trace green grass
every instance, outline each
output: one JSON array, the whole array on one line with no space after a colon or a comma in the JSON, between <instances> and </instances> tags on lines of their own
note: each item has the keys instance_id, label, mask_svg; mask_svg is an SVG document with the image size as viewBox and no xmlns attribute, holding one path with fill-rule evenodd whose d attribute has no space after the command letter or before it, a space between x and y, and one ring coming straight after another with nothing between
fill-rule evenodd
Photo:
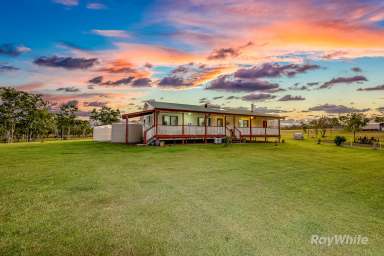
<instances>
[{"instance_id":1,"label":"green grass","mask_svg":"<svg viewBox=\"0 0 384 256\"><path fill-rule=\"evenodd\" d=\"M0 255L268 255L384 255L384 184L383 151L337 147L333 145L320 145L307 141L295 142L288 139L287 143L276 146L272 144L216 145L192 145L163 147L135 147L87 141L74 141L0 145ZM315 246L310 244L311 234L328 235L340 234L361 235L369 237L369 245L335 246Z\"/></svg>"},{"instance_id":2,"label":"green grass","mask_svg":"<svg viewBox=\"0 0 384 256\"><path fill-rule=\"evenodd\" d=\"M330 140L332 140L338 135L346 137L347 141L348 142L353 141L353 133L348 131L338 129L338 130L334 129L332 130L327 130L326 135L323 139ZM384 139L384 132L374 131L358 131L360 132L356 132L356 140L358 137L362 137L366 136L367 138L371 138L373 137L380 140L383 145ZM303 130L282 130L281 132L283 137L292 138L294 132L299 132L303 133ZM308 136L307 132L305 135L306 139L314 139L316 138L314 130L310 130ZM320 138L320 134L318 134L317 138Z\"/></svg>"}]
</instances>

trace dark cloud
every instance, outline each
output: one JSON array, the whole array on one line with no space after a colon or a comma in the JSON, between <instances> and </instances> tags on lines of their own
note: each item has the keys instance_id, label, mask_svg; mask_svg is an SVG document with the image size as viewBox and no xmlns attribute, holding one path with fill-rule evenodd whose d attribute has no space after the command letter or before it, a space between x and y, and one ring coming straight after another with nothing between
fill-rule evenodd
<instances>
[{"instance_id":1,"label":"dark cloud","mask_svg":"<svg viewBox=\"0 0 384 256\"><path fill-rule=\"evenodd\" d=\"M208 57L209 60L213 60L231 58L236 57L240 55L242 49L243 49L252 45L254 44L252 42L248 42L248 43L242 46L236 48L230 47L226 48L214 49L210 55Z\"/></svg>"},{"instance_id":2,"label":"dark cloud","mask_svg":"<svg viewBox=\"0 0 384 256\"><path fill-rule=\"evenodd\" d=\"M376 109L380 112L384 112L384 107L379 107Z\"/></svg>"},{"instance_id":3,"label":"dark cloud","mask_svg":"<svg viewBox=\"0 0 384 256\"><path fill-rule=\"evenodd\" d=\"M341 105L327 104L323 104L325 105L321 105L309 108L308 110L311 111L323 111L327 113L342 113L361 112L365 112L369 110L369 108L363 109L358 109Z\"/></svg>"},{"instance_id":4,"label":"dark cloud","mask_svg":"<svg viewBox=\"0 0 384 256\"><path fill-rule=\"evenodd\" d=\"M81 90L75 87L60 87L62 88L57 88L56 91L71 92L69 93L78 92Z\"/></svg>"},{"instance_id":5,"label":"dark cloud","mask_svg":"<svg viewBox=\"0 0 384 256\"><path fill-rule=\"evenodd\" d=\"M83 105L87 107L101 107L106 106L106 103L104 102L96 101L92 101L90 102L83 102Z\"/></svg>"},{"instance_id":6,"label":"dark cloud","mask_svg":"<svg viewBox=\"0 0 384 256\"><path fill-rule=\"evenodd\" d=\"M234 74L235 77L245 79L273 78L276 77L285 76L292 77L299 73L305 73L306 71L318 69L321 67L317 65L307 64L300 65L296 64L291 64L283 65L271 63L266 63L261 66L257 66L249 68L245 68L237 70Z\"/></svg>"},{"instance_id":7,"label":"dark cloud","mask_svg":"<svg viewBox=\"0 0 384 256\"><path fill-rule=\"evenodd\" d=\"M362 72L362 69L358 67L354 67L350 69L353 70L351 71L358 73Z\"/></svg>"},{"instance_id":8,"label":"dark cloud","mask_svg":"<svg viewBox=\"0 0 384 256\"><path fill-rule=\"evenodd\" d=\"M322 57L325 59L335 59L340 58L348 53L349 52L343 51L334 51L334 52L327 54Z\"/></svg>"},{"instance_id":9,"label":"dark cloud","mask_svg":"<svg viewBox=\"0 0 384 256\"><path fill-rule=\"evenodd\" d=\"M268 114L268 113L272 114L277 113L285 113L289 112L289 111L278 109L272 109L265 107L255 107L254 110L255 112Z\"/></svg>"},{"instance_id":10,"label":"dark cloud","mask_svg":"<svg viewBox=\"0 0 384 256\"><path fill-rule=\"evenodd\" d=\"M71 70L76 69L86 69L91 67L98 63L98 62L97 58L80 58L64 57L53 56L49 57L41 57L33 61L37 65L51 67L63 68Z\"/></svg>"},{"instance_id":11,"label":"dark cloud","mask_svg":"<svg viewBox=\"0 0 384 256\"><path fill-rule=\"evenodd\" d=\"M99 76L95 77L89 80L88 83L95 84L100 84L103 80L103 76Z\"/></svg>"},{"instance_id":12,"label":"dark cloud","mask_svg":"<svg viewBox=\"0 0 384 256\"><path fill-rule=\"evenodd\" d=\"M208 57L209 60L222 59L224 59L230 57L237 57L240 53L241 52L237 49L233 48L222 48L218 49L215 49Z\"/></svg>"},{"instance_id":13,"label":"dark cloud","mask_svg":"<svg viewBox=\"0 0 384 256\"><path fill-rule=\"evenodd\" d=\"M0 72L6 72L19 70L20 69L9 65L1 64L0 65Z\"/></svg>"},{"instance_id":14,"label":"dark cloud","mask_svg":"<svg viewBox=\"0 0 384 256\"><path fill-rule=\"evenodd\" d=\"M137 73L137 70L131 67L127 66L128 67L114 67L102 68L97 71L101 72L114 73L116 74L125 73L133 73L131 74Z\"/></svg>"},{"instance_id":15,"label":"dark cloud","mask_svg":"<svg viewBox=\"0 0 384 256\"><path fill-rule=\"evenodd\" d=\"M254 112L258 113L262 113L266 114L271 113L269 114L278 113L284 113L289 112L289 111L278 109L270 109L266 107L255 107L254 110ZM250 109L245 107L229 108L229 107L224 109L229 110L236 110L249 111Z\"/></svg>"},{"instance_id":16,"label":"dark cloud","mask_svg":"<svg viewBox=\"0 0 384 256\"><path fill-rule=\"evenodd\" d=\"M284 96L277 101L298 101L305 100L305 98L301 96L294 96L290 95L286 95Z\"/></svg>"},{"instance_id":17,"label":"dark cloud","mask_svg":"<svg viewBox=\"0 0 384 256\"><path fill-rule=\"evenodd\" d=\"M72 42L65 41L61 41L60 43L59 41L59 45L63 47L76 50L85 51L92 51L92 49L90 48L84 47Z\"/></svg>"},{"instance_id":18,"label":"dark cloud","mask_svg":"<svg viewBox=\"0 0 384 256\"><path fill-rule=\"evenodd\" d=\"M374 87L360 88L356 90L358 91L379 91L384 90L384 83L383 85L379 85Z\"/></svg>"},{"instance_id":19,"label":"dark cloud","mask_svg":"<svg viewBox=\"0 0 384 256\"><path fill-rule=\"evenodd\" d=\"M123 85L127 85L136 77L131 76L130 77L119 79L115 81L107 81L102 83L102 85L115 86Z\"/></svg>"},{"instance_id":20,"label":"dark cloud","mask_svg":"<svg viewBox=\"0 0 384 256\"><path fill-rule=\"evenodd\" d=\"M153 67L154 66L150 63L146 63L144 66L147 68L149 68L149 69Z\"/></svg>"},{"instance_id":21,"label":"dark cloud","mask_svg":"<svg viewBox=\"0 0 384 256\"><path fill-rule=\"evenodd\" d=\"M199 101L200 104L207 103L209 103L209 100L208 99L204 97L205 98L200 98Z\"/></svg>"},{"instance_id":22,"label":"dark cloud","mask_svg":"<svg viewBox=\"0 0 384 256\"><path fill-rule=\"evenodd\" d=\"M259 93L261 94L249 94L242 97L241 99L245 101L264 101L269 99L273 99L277 97L276 96L269 94L263 93Z\"/></svg>"},{"instance_id":23,"label":"dark cloud","mask_svg":"<svg viewBox=\"0 0 384 256\"><path fill-rule=\"evenodd\" d=\"M288 88L289 90L302 91L309 90L309 89L308 87L303 85L304 86L293 86Z\"/></svg>"},{"instance_id":24,"label":"dark cloud","mask_svg":"<svg viewBox=\"0 0 384 256\"><path fill-rule=\"evenodd\" d=\"M314 86L319 84L319 82L308 82L307 85L310 86Z\"/></svg>"},{"instance_id":25,"label":"dark cloud","mask_svg":"<svg viewBox=\"0 0 384 256\"><path fill-rule=\"evenodd\" d=\"M331 80L327 82L326 82L319 87L321 89L330 88L338 84L349 84L357 82L369 81L368 80L365 76L358 75L360 76L346 77L342 77L334 78Z\"/></svg>"},{"instance_id":26,"label":"dark cloud","mask_svg":"<svg viewBox=\"0 0 384 256\"><path fill-rule=\"evenodd\" d=\"M217 100L223 98L225 96L217 96L212 98L214 99L212 100Z\"/></svg>"},{"instance_id":27,"label":"dark cloud","mask_svg":"<svg viewBox=\"0 0 384 256\"><path fill-rule=\"evenodd\" d=\"M4 44L0 45L0 55L5 55L13 57L16 57L22 54L23 53L30 51L30 49L22 45L18 45L7 43L8 44Z\"/></svg>"},{"instance_id":28,"label":"dark cloud","mask_svg":"<svg viewBox=\"0 0 384 256\"><path fill-rule=\"evenodd\" d=\"M233 92L247 92L258 91L275 92L279 90L280 90L279 85L275 83L271 83L267 81L255 80L250 81L246 80L239 80L241 79L231 80L230 81L229 76L225 75L223 75L212 81L208 87L205 89L216 90L223 90Z\"/></svg>"},{"instance_id":29,"label":"dark cloud","mask_svg":"<svg viewBox=\"0 0 384 256\"><path fill-rule=\"evenodd\" d=\"M132 83L131 86L134 87L150 87L151 85L151 81L152 83L151 79L147 78L137 78L139 79L135 79Z\"/></svg>"},{"instance_id":30,"label":"dark cloud","mask_svg":"<svg viewBox=\"0 0 384 256\"><path fill-rule=\"evenodd\" d=\"M173 74L185 73L189 71L189 70L186 66L182 65L181 65L177 67L173 70L170 72Z\"/></svg>"},{"instance_id":31,"label":"dark cloud","mask_svg":"<svg viewBox=\"0 0 384 256\"><path fill-rule=\"evenodd\" d=\"M229 96L225 99L227 100L240 99L238 98L240 97L236 96L230 95L232 96Z\"/></svg>"},{"instance_id":32,"label":"dark cloud","mask_svg":"<svg viewBox=\"0 0 384 256\"><path fill-rule=\"evenodd\" d=\"M173 76L169 76L171 77L165 77L160 80L158 84L158 86L163 87L173 87L175 88L188 86L192 86L192 83L184 81L182 78Z\"/></svg>"}]
</instances>

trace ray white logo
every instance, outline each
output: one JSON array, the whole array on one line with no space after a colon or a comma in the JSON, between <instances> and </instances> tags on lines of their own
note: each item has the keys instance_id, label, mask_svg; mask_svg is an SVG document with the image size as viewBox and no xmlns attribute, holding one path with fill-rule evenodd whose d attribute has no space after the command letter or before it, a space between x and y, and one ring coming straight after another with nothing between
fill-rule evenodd
<instances>
[{"instance_id":1,"label":"ray white logo","mask_svg":"<svg viewBox=\"0 0 384 256\"><path fill-rule=\"evenodd\" d=\"M346 234L342 235L324 236L316 235L312 235L310 241L312 245L328 246L335 245L367 245L368 243L368 237L363 236L359 235L349 235Z\"/></svg>"}]
</instances>

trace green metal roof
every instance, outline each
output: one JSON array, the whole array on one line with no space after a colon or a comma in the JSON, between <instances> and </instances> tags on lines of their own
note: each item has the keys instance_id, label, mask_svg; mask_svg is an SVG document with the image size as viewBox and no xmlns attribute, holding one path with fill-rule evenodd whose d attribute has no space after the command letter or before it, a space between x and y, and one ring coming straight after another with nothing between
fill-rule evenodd
<instances>
[{"instance_id":1,"label":"green metal roof","mask_svg":"<svg viewBox=\"0 0 384 256\"><path fill-rule=\"evenodd\" d=\"M258 116L276 118L285 118L283 117L278 115L274 115L257 112L253 112L249 110L222 108L214 106L208 104L207 106L203 105L197 105L181 104L164 102L152 101L147 101L147 104L151 106L151 107L155 109L174 110L197 112L207 113L228 114L242 115L253 116Z\"/></svg>"}]
</instances>

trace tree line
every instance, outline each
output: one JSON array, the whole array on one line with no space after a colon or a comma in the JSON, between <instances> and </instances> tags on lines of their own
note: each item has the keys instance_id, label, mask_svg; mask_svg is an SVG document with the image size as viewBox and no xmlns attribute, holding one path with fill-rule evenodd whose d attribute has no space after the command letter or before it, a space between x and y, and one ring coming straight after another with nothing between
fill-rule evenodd
<instances>
[{"instance_id":1,"label":"tree line","mask_svg":"<svg viewBox=\"0 0 384 256\"><path fill-rule=\"evenodd\" d=\"M73 137L87 137L92 135L92 126L89 120L82 120L77 117L78 110L78 101L70 101L60 106L56 111L52 111L52 106L39 95L16 90L15 88L7 87L0 87L0 141L9 143L17 141L27 141L42 140L49 137L56 138L65 139ZM119 120L120 112L104 106L99 110L94 109L91 114L90 119L94 124L110 124Z\"/></svg>"},{"instance_id":2,"label":"tree line","mask_svg":"<svg viewBox=\"0 0 384 256\"><path fill-rule=\"evenodd\" d=\"M362 113L350 113L337 117L333 117L321 116L320 118L312 120L308 123L302 123L301 127L306 134L311 129L315 131L316 136L320 135L322 138L326 136L327 131L331 131L331 133L333 129L344 129L353 133L354 142L356 142L356 132L361 131L364 126L366 126L370 119ZM376 116L374 119L375 122L384 122L384 116Z\"/></svg>"}]
</instances>

